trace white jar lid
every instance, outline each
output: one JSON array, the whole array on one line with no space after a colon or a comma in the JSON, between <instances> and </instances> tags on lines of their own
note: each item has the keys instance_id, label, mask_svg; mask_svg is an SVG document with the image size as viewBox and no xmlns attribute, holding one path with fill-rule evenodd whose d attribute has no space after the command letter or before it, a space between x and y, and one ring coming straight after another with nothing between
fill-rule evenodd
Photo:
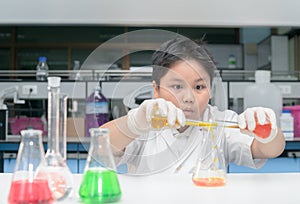
<instances>
[{"instance_id":1,"label":"white jar lid","mask_svg":"<svg viewBox=\"0 0 300 204\"><path fill-rule=\"evenodd\" d=\"M61 78L62 77L48 77L48 86L53 87L59 87L60 86Z\"/></svg>"},{"instance_id":2,"label":"white jar lid","mask_svg":"<svg viewBox=\"0 0 300 204\"><path fill-rule=\"evenodd\" d=\"M271 76L271 72L266 70L257 70L255 73L255 81L258 83L265 83L270 82Z\"/></svg>"}]
</instances>

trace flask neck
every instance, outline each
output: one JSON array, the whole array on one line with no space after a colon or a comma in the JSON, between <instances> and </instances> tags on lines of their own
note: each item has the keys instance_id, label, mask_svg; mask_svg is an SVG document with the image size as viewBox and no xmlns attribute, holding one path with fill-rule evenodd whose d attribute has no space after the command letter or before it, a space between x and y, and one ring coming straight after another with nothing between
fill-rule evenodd
<instances>
[{"instance_id":1,"label":"flask neck","mask_svg":"<svg viewBox=\"0 0 300 204\"><path fill-rule=\"evenodd\" d=\"M32 172L36 171L36 170L40 164L44 159L44 150L42 144L42 133L41 131L33 130L25 130L20 132L22 136L21 141L18 152L15 171L27 171Z\"/></svg>"},{"instance_id":2,"label":"flask neck","mask_svg":"<svg viewBox=\"0 0 300 204\"><path fill-rule=\"evenodd\" d=\"M116 169L113 156L111 151L109 139L109 135L93 135L92 133L91 138L91 142L89 151L89 155L87 161L87 168L98 168L98 167L112 170L116 170Z\"/></svg>"},{"instance_id":3,"label":"flask neck","mask_svg":"<svg viewBox=\"0 0 300 204\"><path fill-rule=\"evenodd\" d=\"M58 140L59 136L59 112L60 106L59 108L60 100L60 87L53 87L49 86L48 89L48 148L47 152L52 152L50 153L59 152L59 144Z\"/></svg>"},{"instance_id":4,"label":"flask neck","mask_svg":"<svg viewBox=\"0 0 300 204\"><path fill-rule=\"evenodd\" d=\"M32 152L36 151L36 153L42 154L44 153L43 149L41 136L37 135L23 135L21 141L21 146L23 149L27 149L27 148L31 150Z\"/></svg>"},{"instance_id":5,"label":"flask neck","mask_svg":"<svg viewBox=\"0 0 300 204\"><path fill-rule=\"evenodd\" d=\"M91 141L90 152L89 152L92 157L97 158L98 158L103 155L106 155L108 150L109 151L110 151L109 146L109 141L107 136L105 136L91 135Z\"/></svg>"}]
</instances>

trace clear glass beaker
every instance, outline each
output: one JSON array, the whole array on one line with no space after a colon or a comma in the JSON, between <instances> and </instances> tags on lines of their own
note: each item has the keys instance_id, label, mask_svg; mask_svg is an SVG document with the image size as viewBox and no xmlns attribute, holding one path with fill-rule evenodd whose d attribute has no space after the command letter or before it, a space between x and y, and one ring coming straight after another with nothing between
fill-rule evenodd
<instances>
[{"instance_id":1,"label":"clear glass beaker","mask_svg":"<svg viewBox=\"0 0 300 204\"><path fill-rule=\"evenodd\" d=\"M59 145L59 141L60 127L59 123L60 119L60 83L61 77L48 77L48 148L45 157L46 162L46 166L38 172L42 175L47 175L49 180L50 189L54 200L62 200L71 196L72 194L73 184L72 175L65 161L60 152Z\"/></svg>"},{"instance_id":2,"label":"clear glass beaker","mask_svg":"<svg viewBox=\"0 0 300 204\"><path fill-rule=\"evenodd\" d=\"M47 175L41 176L38 172L41 167L45 165L45 158L44 149L42 143L42 131L36 130L30 129L32 130L21 130L21 142L19 147L18 154L10 188L8 199L8 204L27 203L35 204L42 203L52 203L53 201L52 195L49 186L48 179Z\"/></svg>"},{"instance_id":3,"label":"clear glass beaker","mask_svg":"<svg viewBox=\"0 0 300 204\"><path fill-rule=\"evenodd\" d=\"M227 172L226 171L224 154L219 148L222 141L222 137L220 135L216 135L217 131L216 131L218 127L210 126L203 129L204 135L201 143L199 147L199 152L195 168L193 174L192 178L193 182L196 186L215 187L220 186L224 186L226 183Z\"/></svg>"},{"instance_id":4,"label":"clear glass beaker","mask_svg":"<svg viewBox=\"0 0 300 204\"><path fill-rule=\"evenodd\" d=\"M120 200L122 194L121 191L116 171L114 159L111 151L109 139L109 130L100 128L91 128L90 131L91 136L91 140L88 157L86 163L84 173L80 187L79 192L80 197L82 202L87 203L96 203L115 202Z\"/></svg>"}]
</instances>

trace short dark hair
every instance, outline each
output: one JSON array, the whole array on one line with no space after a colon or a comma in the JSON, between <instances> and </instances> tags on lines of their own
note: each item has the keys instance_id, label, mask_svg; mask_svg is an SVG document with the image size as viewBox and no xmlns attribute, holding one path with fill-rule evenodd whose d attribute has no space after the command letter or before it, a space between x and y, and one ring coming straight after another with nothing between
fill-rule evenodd
<instances>
[{"instance_id":1,"label":"short dark hair","mask_svg":"<svg viewBox=\"0 0 300 204\"><path fill-rule=\"evenodd\" d=\"M153 69L152 76L152 80L154 80L159 87L160 83L160 79L168 72L172 65L179 61L190 60L194 60L203 66L210 77L210 81L211 83L216 69L216 64L213 58L206 48L205 43L201 40L197 41L193 41L187 38L180 37L182 38L176 38L168 41L162 44L159 49L155 51L152 57L152 63Z\"/></svg>"}]
</instances>

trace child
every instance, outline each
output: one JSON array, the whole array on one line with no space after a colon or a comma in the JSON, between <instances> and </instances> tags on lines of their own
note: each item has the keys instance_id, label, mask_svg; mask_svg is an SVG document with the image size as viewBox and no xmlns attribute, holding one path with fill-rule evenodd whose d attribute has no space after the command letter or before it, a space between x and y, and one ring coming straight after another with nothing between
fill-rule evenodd
<instances>
[{"instance_id":1,"label":"child","mask_svg":"<svg viewBox=\"0 0 300 204\"><path fill-rule=\"evenodd\" d=\"M216 67L212 58L202 43L198 44L188 39L178 38L164 43L153 55L153 79L154 99L146 100L137 108L129 111L127 115L104 124L102 128L109 128L111 141L114 152L121 151L121 156L119 164L126 164L128 168L128 173L137 174L150 174L160 172L190 172L196 161L197 149L204 135L205 128L185 125L186 119L209 121L221 120L238 121L239 129L219 128L216 136L223 138L219 148L224 152L226 167L231 162L240 165L257 168L263 165L267 159L280 155L284 149L285 141L281 130L277 127L275 114L273 110L260 107L248 109L240 115L232 111L228 110L221 112L215 107L209 105L211 85ZM169 127L154 131L151 125L151 117L154 106L158 108L162 116L167 117ZM272 128L264 144L253 136L256 125L270 123Z\"/></svg>"}]
</instances>

